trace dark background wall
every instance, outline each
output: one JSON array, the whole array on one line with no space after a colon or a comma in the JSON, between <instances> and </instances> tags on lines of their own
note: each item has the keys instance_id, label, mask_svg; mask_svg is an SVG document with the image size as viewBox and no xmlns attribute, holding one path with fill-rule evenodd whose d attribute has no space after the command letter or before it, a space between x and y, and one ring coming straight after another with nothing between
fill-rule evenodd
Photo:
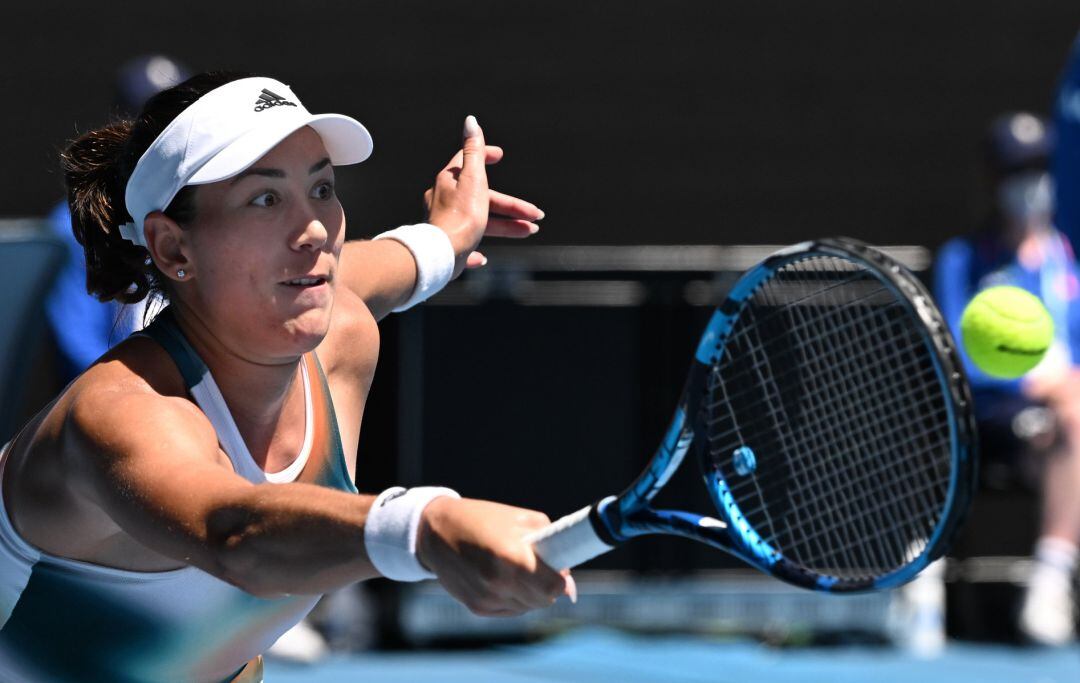
<instances>
[{"instance_id":1,"label":"dark background wall","mask_svg":"<svg viewBox=\"0 0 1080 683\"><path fill-rule=\"evenodd\" d=\"M290 83L312 110L340 110L365 121L376 138L376 155L361 167L341 172L353 236L418 218L419 195L456 146L463 115L476 113L492 142L506 146L508 158L493 174L496 186L531 198L549 213L541 239L545 243L680 243L785 242L827 233L846 233L876 242L914 242L933 246L970 223L977 144L984 122L1006 108L1048 109L1055 80L1080 21L1077 0L1042 0L1036 3L972 0L869 3L863 0L724 2L531 1L433 2L280 2L245 0L223 2L74 4L46 1L6 4L0 29L3 101L0 116L5 162L0 168L0 215L42 214L62 193L54 157L63 140L102 121L111 101L112 71L128 56L149 51L170 52L197 68L234 68L264 72Z\"/></svg>"},{"instance_id":2,"label":"dark background wall","mask_svg":"<svg viewBox=\"0 0 1080 683\"><path fill-rule=\"evenodd\" d=\"M1078 0L912 0L884 3L850 0L723 2L672 0L389 2L191 0L185 3L68 3L40 0L6 4L0 14L0 125L5 161L0 167L0 216L42 215L63 195L55 155L65 140L104 121L111 106L113 71L129 57L153 51L174 55L196 69L224 68L260 72L288 81L312 111L336 110L356 116L373 131L377 149L369 163L337 171L353 237L420 218L420 193L457 147L463 116L476 113L492 142L508 149L507 161L491 171L495 187L530 198L548 212L537 244L584 244L786 242L840 232L874 242L936 245L973 222L980 134L991 117L1007 109L1048 110L1059 71L1080 24ZM394 482L451 484L464 492L562 514L628 480L649 454L667 421L704 310L656 305L632 309L517 309L504 303L471 309L427 307L384 322L382 357L361 440L360 486L369 492ZM669 539L625 546L596 565L645 569L732 564L732 559L683 541ZM691 467L664 492L692 509L709 509ZM54 382L34 380L26 409L32 413L61 389ZM401 474L407 441L423 460L410 476ZM412 383L403 380L417 361L427 370ZM35 369L35 379L56 373Z\"/></svg>"}]
</instances>

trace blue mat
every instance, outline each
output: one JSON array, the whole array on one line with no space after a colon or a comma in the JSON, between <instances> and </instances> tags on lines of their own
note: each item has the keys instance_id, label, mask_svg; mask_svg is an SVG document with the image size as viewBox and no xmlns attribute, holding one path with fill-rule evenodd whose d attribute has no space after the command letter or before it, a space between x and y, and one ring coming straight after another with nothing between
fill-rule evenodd
<instances>
[{"instance_id":1,"label":"blue mat","mask_svg":"<svg viewBox=\"0 0 1080 683\"><path fill-rule=\"evenodd\" d=\"M858 647L775 649L752 642L713 641L695 638L636 636L605 630L587 628L534 645L504 647L468 652L419 652L366 655L332 658L311 667L299 667L271 661L266 666L266 683L325 683L350 681L388 683L535 683L547 681L566 683L598 683L605 680L626 683L768 683L793 681L804 683L1080 683L1080 649L1049 650L951 644L939 659L917 660L896 649Z\"/></svg>"}]
</instances>

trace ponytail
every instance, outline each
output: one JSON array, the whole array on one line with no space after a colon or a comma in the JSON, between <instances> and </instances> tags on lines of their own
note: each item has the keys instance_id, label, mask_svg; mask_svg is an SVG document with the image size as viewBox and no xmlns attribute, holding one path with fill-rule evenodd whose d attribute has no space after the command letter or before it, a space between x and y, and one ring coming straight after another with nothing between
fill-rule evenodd
<instances>
[{"instance_id":1,"label":"ponytail","mask_svg":"<svg viewBox=\"0 0 1080 683\"><path fill-rule=\"evenodd\" d=\"M145 265L146 250L122 239L118 227L128 219L124 201L125 180L120 167L132 165L123 163L134 125L133 121L121 120L87 133L70 143L61 155L61 164L68 190L68 198L74 236L83 247L86 257L87 291L102 301L116 300L122 303L134 303L145 297L155 287L154 267Z\"/></svg>"}]
</instances>

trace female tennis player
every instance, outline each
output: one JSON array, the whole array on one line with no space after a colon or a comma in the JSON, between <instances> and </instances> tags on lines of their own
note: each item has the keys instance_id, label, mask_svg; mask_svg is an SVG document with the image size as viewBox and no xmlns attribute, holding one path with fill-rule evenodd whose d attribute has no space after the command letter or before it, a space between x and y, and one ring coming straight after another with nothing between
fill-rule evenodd
<instances>
[{"instance_id":1,"label":"female tennis player","mask_svg":"<svg viewBox=\"0 0 1080 683\"><path fill-rule=\"evenodd\" d=\"M549 522L542 513L461 497L449 489L425 487L360 496L353 484L358 434L380 347L376 320L424 300L462 271L487 260L475 250L484 235L524 237L535 232L542 212L530 203L489 190L484 164L500 161L502 150L486 145L474 118L466 119L464 144L426 193L429 223L398 228L369 241L344 243L345 217L334 191L334 166L362 162L371 153L372 141L362 124L344 115L310 115L289 87L273 79L212 73L197 76L152 98L136 120L115 123L75 139L62 156L76 235L86 251L88 290L100 299L131 303L158 292L171 303L149 326L104 355L23 428L3 450L0 524L0 678L4 681L260 681L261 653L309 611L323 592L380 575L407 582L436 576L448 591L480 615L509 615L548 605L573 587L570 578L546 567L520 538Z\"/></svg>"}]
</instances>

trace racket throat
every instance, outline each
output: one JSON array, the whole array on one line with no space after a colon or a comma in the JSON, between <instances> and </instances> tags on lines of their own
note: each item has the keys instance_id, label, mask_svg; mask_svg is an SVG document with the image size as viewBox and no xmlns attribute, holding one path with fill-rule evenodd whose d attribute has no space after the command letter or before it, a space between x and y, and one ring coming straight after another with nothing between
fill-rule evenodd
<instances>
[{"instance_id":1,"label":"racket throat","mask_svg":"<svg viewBox=\"0 0 1080 683\"><path fill-rule=\"evenodd\" d=\"M619 534L615 531L623 528L620 506L616 504L617 496L609 496L598 501L589 507L589 520L597 536L606 544L613 547L629 539Z\"/></svg>"}]
</instances>

